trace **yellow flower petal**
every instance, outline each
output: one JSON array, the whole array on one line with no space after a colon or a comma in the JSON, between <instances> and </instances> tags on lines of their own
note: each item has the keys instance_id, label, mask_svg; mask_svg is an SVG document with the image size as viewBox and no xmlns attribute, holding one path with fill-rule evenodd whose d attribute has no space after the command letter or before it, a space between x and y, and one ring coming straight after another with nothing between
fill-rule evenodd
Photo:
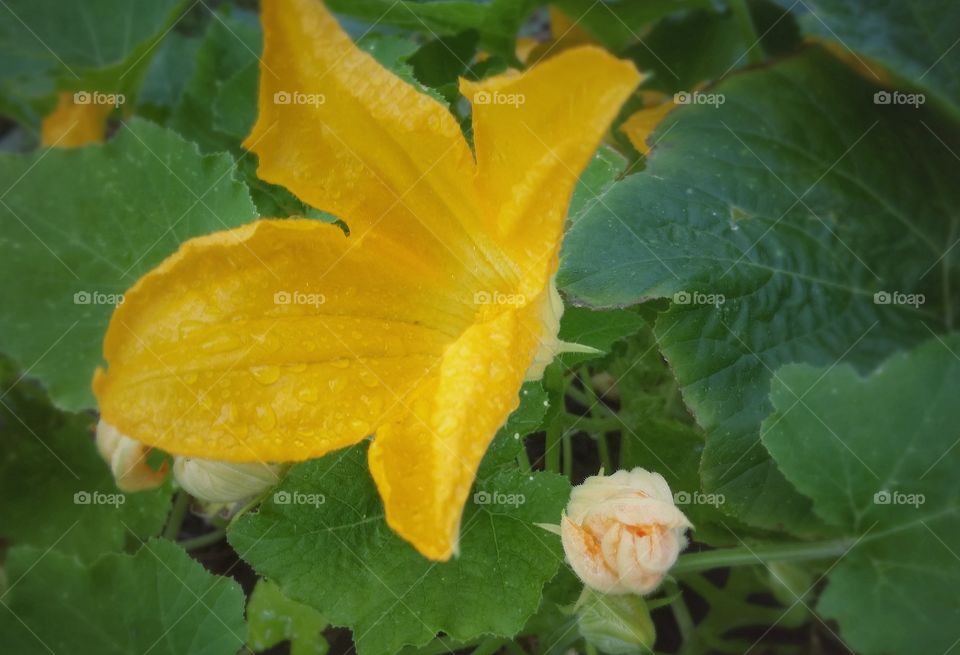
<instances>
[{"instance_id":1,"label":"yellow flower petal","mask_svg":"<svg viewBox=\"0 0 960 655\"><path fill-rule=\"evenodd\" d=\"M476 184L481 200L484 223L502 248L520 267L525 281L520 292L532 297L541 290L554 272L570 196L579 175L591 157L621 105L637 85L641 77L631 63L619 60L598 48L588 46L564 51L522 74L510 73L477 82L461 81L461 92L472 102L474 139L477 163Z\"/></svg>"},{"instance_id":2,"label":"yellow flower petal","mask_svg":"<svg viewBox=\"0 0 960 655\"><path fill-rule=\"evenodd\" d=\"M107 104L74 104L74 93L65 92L59 94L58 103L54 110L43 119L41 130L41 141L43 145L68 148L103 142L106 129L106 121L115 106Z\"/></svg>"},{"instance_id":3,"label":"yellow flower petal","mask_svg":"<svg viewBox=\"0 0 960 655\"><path fill-rule=\"evenodd\" d=\"M456 276L439 276L418 261L416 251L373 236L358 247L334 225L309 220L259 221L238 229L191 240L131 289L112 317L104 345L108 369L98 372L93 385L103 418L125 434L175 454L229 461L288 462L319 456L362 439L401 408L403 397L418 384L473 319L472 305L459 297Z\"/></svg>"},{"instance_id":4,"label":"yellow flower petal","mask_svg":"<svg viewBox=\"0 0 960 655\"><path fill-rule=\"evenodd\" d=\"M518 404L518 393L537 340L531 307L520 309L509 309L490 321L473 325L447 349L439 368L439 372L410 403L411 411L399 421L381 427L370 450L370 469L382 496L389 525L429 558L446 560L455 552L463 509L480 462L495 433Z\"/></svg>"},{"instance_id":5,"label":"yellow flower petal","mask_svg":"<svg viewBox=\"0 0 960 655\"><path fill-rule=\"evenodd\" d=\"M646 106L633 114L619 127L627 136L635 148L645 156L649 153L651 146L647 141L648 137L652 134L660 123L676 106L668 96L654 92L644 92L649 97Z\"/></svg>"},{"instance_id":6,"label":"yellow flower petal","mask_svg":"<svg viewBox=\"0 0 960 655\"><path fill-rule=\"evenodd\" d=\"M443 105L404 82L357 47L318 0L264 0L262 14L265 42L261 69L258 122L243 145L260 156L259 177L284 186L309 204L338 216L348 224L352 235L361 236L370 231L381 232L399 241L418 243L423 255L440 267L471 267L480 271L510 268L479 227L474 189L468 182L473 170L473 158L457 121Z\"/></svg>"}]
</instances>

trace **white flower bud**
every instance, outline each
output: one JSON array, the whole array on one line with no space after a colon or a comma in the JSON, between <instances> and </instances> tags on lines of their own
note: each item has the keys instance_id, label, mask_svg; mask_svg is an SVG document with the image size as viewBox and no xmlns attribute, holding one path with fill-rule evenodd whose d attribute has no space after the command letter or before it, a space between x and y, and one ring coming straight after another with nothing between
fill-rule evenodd
<instances>
[{"instance_id":1,"label":"white flower bud","mask_svg":"<svg viewBox=\"0 0 960 655\"><path fill-rule=\"evenodd\" d=\"M101 456L109 466L119 490L126 492L136 492L155 488L161 485L167 477L168 471L165 463L159 470L152 469L148 464L147 460L150 450L148 446L121 433L111 425L100 419L96 431L96 445Z\"/></svg>"},{"instance_id":2,"label":"white flower bud","mask_svg":"<svg viewBox=\"0 0 960 655\"><path fill-rule=\"evenodd\" d=\"M279 482L284 466L262 463L233 463L189 457L177 456L174 462L174 475L178 483L190 494L201 501L209 503L232 503L256 496Z\"/></svg>"},{"instance_id":3,"label":"white flower bud","mask_svg":"<svg viewBox=\"0 0 960 655\"><path fill-rule=\"evenodd\" d=\"M585 584L605 594L647 594L656 589L686 544L685 530L692 526L684 514L676 507L668 485L659 474L637 468L631 471L618 471L612 475L590 477L574 489L561 525L561 536L567 558L575 572Z\"/></svg>"}]
</instances>

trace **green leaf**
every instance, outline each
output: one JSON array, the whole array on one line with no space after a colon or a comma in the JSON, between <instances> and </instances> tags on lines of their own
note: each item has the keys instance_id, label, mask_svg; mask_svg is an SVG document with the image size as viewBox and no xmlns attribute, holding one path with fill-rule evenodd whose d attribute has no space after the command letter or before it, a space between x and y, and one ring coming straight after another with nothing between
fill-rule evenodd
<instances>
[{"instance_id":1,"label":"green leaf","mask_svg":"<svg viewBox=\"0 0 960 655\"><path fill-rule=\"evenodd\" d=\"M822 51L815 49L771 68L735 76L710 91L725 98L724 104L683 107L671 113L659 128L647 171L625 178L575 224L565 239L558 284L576 299L598 307L622 306L656 297L676 300L655 324L659 346L676 373L687 405L708 436L701 467L704 491L725 494L724 509L759 527L804 532L820 529L805 499L788 484L759 443L759 424L770 412L768 393L772 370L789 361L828 365L843 359L866 371L886 355L951 323L955 309L948 300L958 281L954 254L948 252L960 227L954 207L960 204L960 189L952 182L960 173L957 132L929 113L909 107L873 105L874 87ZM874 293L925 294L925 303L915 308L906 295L889 304L877 304Z\"/></svg>"},{"instance_id":2,"label":"green leaf","mask_svg":"<svg viewBox=\"0 0 960 655\"><path fill-rule=\"evenodd\" d=\"M903 2L896 0L809 0L803 5L807 12L801 12L800 21L804 31L835 43L839 50L858 60L868 70L868 74L878 83L885 72L873 62L877 62L911 85L929 92L936 101L947 107L956 117L960 117L960 49L955 48L957 37L956 25L960 23L960 5L952 0L926 0L922 2ZM790 0L778 0L785 6L791 6Z\"/></svg>"},{"instance_id":3,"label":"green leaf","mask_svg":"<svg viewBox=\"0 0 960 655\"><path fill-rule=\"evenodd\" d=\"M89 415L63 413L51 407L41 391L27 382L16 382L12 370L0 360L0 382L3 392L0 402L0 449L5 454L0 460L0 513L4 518L0 528L0 535L14 545L30 545L45 550L53 547L84 560L92 560L102 553L122 550L130 533L143 538L157 534L162 528L170 506L169 486L146 492L123 494L115 486L111 472L96 451L93 440L94 420Z\"/></svg>"},{"instance_id":4,"label":"green leaf","mask_svg":"<svg viewBox=\"0 0 960 655\"><path fill-rule=\"evenodd\" d=\"M487 9L483 4L460 0L440 0L429 2L422 2L406 0L328 0L326 4L333 11L372 23L399 27L416 32L422 32L433 35L446 35L477 27L482 23Z\"/></svg>"},{"instance_id":5,"label":"green leaf","mask_svg":"<svg viewBox=\"0 0 960 655\"><path fill-rule=\"evenodd\" d=\"M366 467L366 443L293 467L272 499L264 503L257 514L241 517L229 531L230 542L259 573L277 582L286 596L316 608L334 624L352 628L359 654L395 653L404 645L425 645L441 630L455 640L467 640L485 634L509 636L519 631L540 602L542 585L556 573L563 555L558 538L533 525L539 522L557 522L569 494L569 481L552 473L523 474L515 470L497 470L478 480L473 501L469 500L463 518L459 557L446 563L429 562L393 533L383 519L383 507ZM317 503L279 503L275 500L300 497ZM482 503L492 496L509 502Z\"/></svg>"},{"instance_id":6,"label":"green leaf","mask_svg":"<svg viewBox=\"0 0 960 655\"><path fill-rule=\"evenodd\" d=\"M147 108L169 112L179 104L183 91L195 68L198 49L202 40L195 36L187 36L172 30L161 42L152 58L137 99L140 110Z\"/></svg>"},{"instance_id":7,"label":"green leaf","mask_svg":"<svg viewBox=\"0 0 960 655\"><path fill-rule=\"evenodd\" d=\"M247 645L255 652L261 652L289 639L291 644L290 655L325 655L330 647L321 633L327 626L327 621L313 609L291 600L284 596L277 585L267 580L260 580L251 595L247 607L247 616L249 633Z\"/></svg>"},{"instance_id":8,"label":"green leaf","mask_svg":"<svg viewBox=\"0 0 960 655\"><path fill-rule=\"evenodd\" d=\"M636 312L627 310L597 311L582 307L566 307L562 318L559 338L564 341L598 349L599 353L564 353L559 357L565 367L572 367L581 362L601 357L610 352L616 342L635 333L644 325L644 321Z\"/></svg>"},{"instance_id":9,"label":"green leaf","mask_svg":"<svg viewBox=\"0 0 960 655\"><path fill-rule=\"evenodd\" d=\"M553 3L581 27L614 52L619 52L631 44L638 42L648 26L658 20L673 13L698 8L710 8L711 0L644 0L640 2L629 0L558 0Z\"/></svg>"},{"instance_id":10,"label":"green leaf","mask_svg":"<svg viewBox=\"0 0 960 655\"><path fill-rule=\"evenodd\" d=\"M480 467L478 475L483 478L494 472L496 468L513 464L524 445L524 437L540 428L546 415L549 405L548 396L540 382L526 382L520 391L520 405L508 418L506 422L500 429L489 447Z\"/></svg>"},{"instance_id":11,"label":"green leaf","mask_svg":"<svg viewBox=\"0 0 960 655\"><path fill-rule=\"evenodd\" d=\"M423 84L435 89L446 85L456 85L459 78L466 73L476 52L478 40L477 32L469 30L456 35L434 39L420 47L416 52L407 58L408 63L412 66L415 76Z\"/></svg>"},{"instance_id":12,"label":"green leaf","mask_svg":"<svg viewBox=\"0 0 960 655\"><path fill-rule=\"evenodd\" d=\"M57 0L8 0L3 7L4 18L0 22L0 87L8 105L12 96L23 108L35 98L51 95L56 88L91 92L132 94L136 90L159 40L180 15L183 0L89 0L65 5Z\"/></svg>"},{"instance_id":13,"label":"green leaf","mask_svg":"<svg viewBox=\"0 0 960 655\"><path fill-rule=\"evenodd\" d=\"M469 2L458 0L439 0L428 2L421 2L405 0L328 0L327 5L334 11L377 25L389 25L420 33L434 39L449 36L472 29L479 33L481 46L489 52L516 63L514 49L517 34L522 23L538 4L544 4L544 0L493 0L489 3Z\"/></svg>"},{"instance_id":14,"label":"green leaf","mask_svg":"<svg viewBox=\"0 0 960 655\"><path fill-rule=\"evenodd\" d=\"M197 143L203 152L226 151L239 152L240 140L244 135L238 126L250 121L256 114L257 99L256 86L249 87L249 69L257 67L262 38L259 22L255 14L225 7L218 10L209 25L197 52L194 70L181 95L180 101L173 113L169 126L185 137Z\"/></svg>"},{"instance_id":15,"label":"green leaf","mask_svg":"<svg viewBox=\"0 0 960 655\"><path fill-rule=\"evenodd\" d=\"M58 653L95 653L102 655L168 654L173 655L233 655L244 645L243 593L236 581L211 575L173 542L151 539L134 555L108 554L89 567L56 551L44 552L27 547L12 549L6 562L11 585L3 601L4 611L0 611L0 623L7 652L23 655Z\"/></svg>"},{"instance_id":16,"label":"green leaf","mask_svg":"<svg viewBox=\"0 0 960 655\"><path fill-rule=\"evenodd\" d=\"M931 339L911 352L896 354L865 378L849 365L821 368L795 364L778 370L770 394L775 411L764 423L764 442L788 480L813 500L813 509L826 523L857 539L848 553L830 568L828 586L816 607L823 616L837 620L846 641L857 653L945 653L955 644L957 586L960 581L960 503L960 449L955 448L960 411L956 398L960 387L960 336Z\"/></svg>"},{"instance_id":17,"label":"green leaf","mask_svg":"<svg viewBox=\"0 0 960 655\"><path fill-rule=\"evenodd\" d=\"M602 204L604 196L616 179L624 173L628 162L619 152L607 146L601 146L590 162L581 174L572 195L568 212L569 219L572 223L577 221L589 208L598 203Z\"/></svg>"},{"instance_id":18,"label":"green leaf","mask_svg":"<svg viewBox=\"0 0 960 655\"><path fill-rule=\"evenodd\" d=\"M95 367L101 363L101 343L112 309L120 294L188 238L240 225L252 219L256 213L245 187L233 179L234 162L229 155L201 156L195 146L152 124L134 120L106 145L69 150L47 150L27 155L0 155L0 187L7 189L0 205L0 233L6 255L0 264L0 301L13 318L0 324L3 349L31 376L45 383L54 404L70 411L94 406L90 385Z\"/></svg>"},{"instance_id":19,"label":"green leaf","mask_svg":"<svg viewBox=\"0 0 960 655\"><path fill-rule=\"evenodd\" d=\"M702 10L668 17L656 24L642 42L631 47L626 53L637 65L638 69L651 76L644 81L644 87L670 94L681 91L690 91L704 83L718 79L750 63L747 50L751 46L762 47L744 39L734 14ZM698 43L696 48L689 47L692 42Z\"/></svg>"}]
</instances>

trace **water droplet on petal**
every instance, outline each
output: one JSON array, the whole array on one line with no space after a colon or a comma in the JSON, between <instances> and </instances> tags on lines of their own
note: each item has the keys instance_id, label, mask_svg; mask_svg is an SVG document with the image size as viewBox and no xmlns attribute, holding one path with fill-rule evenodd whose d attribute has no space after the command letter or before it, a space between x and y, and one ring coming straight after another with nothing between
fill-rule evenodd
<instances>
[{"instance_id":1,"label":"water droplet on petal","mask_svg":"<svg viewBox=\"0 0 960 655\"><path fill-rule=\"evenodd\" d=\"M265 405L258 405L255 410L255 421L258 428L265 432L271 431L276 425L276 415L270 407Z\"/></svg>"},{"instance_id":2,"label":"water droplet on petal","mask_svg":"<svg viewBox=\"0 0 960 655\"><path fill-rule=\"evenodd\" d=\"M210 353L223 353L232 351L238 349L242 345L242 341L238 335L230 332L221 331L215 334L209 339L202 344L201 349Z\"/></svg>"},{"instance_id":3,"label":"water droplet on petal","mask_svg":"<svg viewBox=\"0 0 960 655\"><path fill-rule=\"evenodd\" d=\"M264 385L269 385L274 383L280 378L280 370L278 366L270 365L251 367L250 372L255 379L260 383Z\"/></svg>"},{"instance_id":4,"label":"water droplet on petal","mask_svg":"<svg viewBox=\"0 0 960 655\"><path fill-rule=\"evenodd\" d=\"M367 422L360 419L352 419L349 425L351 430L362 433L367 434L370 430L370 426Z\"/></svg>"},{"instance_id":5,"label":"water droplet on petal","mask_svg":"<svg viewBox=\"0 0 960 655\"><path fill-rule=\"evenodd\" d=\"M319 391L314 387L303 387L298 390L297 395L298 400L305 403L316 403L319 398Z\"/></svg>"}]
</instances>

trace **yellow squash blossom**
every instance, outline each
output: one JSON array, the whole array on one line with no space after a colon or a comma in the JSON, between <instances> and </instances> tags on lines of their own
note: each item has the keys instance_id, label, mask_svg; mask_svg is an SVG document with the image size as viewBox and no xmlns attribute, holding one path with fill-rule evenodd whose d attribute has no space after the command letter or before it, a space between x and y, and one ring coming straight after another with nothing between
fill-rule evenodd
<instances>
[{"instance_id":1,"label":"yellow squash blossom","mask_svg":"<svg viewBox=\"0 0 960 655\"><path fill-rule=\"evenodd\" d=\"M314 458L375 435L369 451L369 467L381 495L388 524L427 557L443 561L456 551L461 513L480 461L498 428L517 405L521 382L539 374L561 345L556 336L561 303L552 286L568 202L577 179L621 105L639 81L634 67L594 47L568 50L524 74L512 73L479 82L461 81L461 91L473 104L473 153L448 109L389 72L356 46L318 0L266 0L262 10L264 41L257 123L244 145L260 157L259 176L284 186L311 205L341 218L349 226L349 237L334 225L312 220L266 220L189 241L134 286L114 313L103 345L108 368L97 372L93 383L103 418L129 436L178 455L236 462L289 462Z\"/></svg>"},{"instance_id":2,"label":"yellow squash blossom","mask_svg":"<svg viewBox=\"0 0 960 655\"><path fill-rule=\"evenodd\" d=\"M644 106L629 117L619 128L625 133L633 146L645 156L649 154L651 147L648 139L669 112L673 110L677 105L673 102L673 98L662 93L648 90L640 93Z\"/></svg>"},{"instance_id":3,"label":"yellow squash blossom","mask_svg":"<svg viewBox=\"0 0 960 655\"><path fill-rule=\"evenodd\" d=\"M106 130L107 119L114 109L113 105L108 104L84 103L75 102L77 95L71 92L59 93L57 106L43 119L41 129L41 141L43 145L67 148L79 147L103 142Z\"/></svg>"}]
</instances>

